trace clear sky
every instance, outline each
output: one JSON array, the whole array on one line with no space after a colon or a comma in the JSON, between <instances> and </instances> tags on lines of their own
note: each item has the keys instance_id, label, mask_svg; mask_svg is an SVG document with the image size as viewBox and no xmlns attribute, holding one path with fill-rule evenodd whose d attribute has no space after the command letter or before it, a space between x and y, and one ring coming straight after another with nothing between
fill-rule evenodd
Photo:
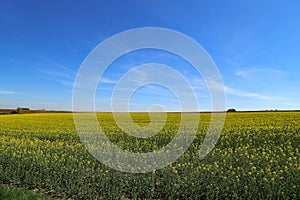
<instances>
[{"instance_id":1,"label":"clear sky","mask_svg":"<svg viewBox=\"0 0 300 200\"><path fill-rule=\"evenodd\" d=\"M76 1L61 1L57 0L45 1L22 1L9 0L0 2L0 108L28 107L35 109L72 110L72 90L76 75L84 59L95 46L110 36L129 29L143 27L162 27L172 29L184 33L200 43L216 63L224 82L226 93L226 107L239 110L300 109L300 1L295 0L237 1L217 1L213 0L205 1L171 1L160 0L146 1L142 0ZM103 77L96 94L96 100L97 110L108 111L110 107L109 101L112 89L117 81L128 68L149 62L156 62L170 65L185 75L195 89L198 99L200 110L210 110L210 99L201 79L185 61L173 55L151 49L126 55L116 61ZM147 110L150 104L163 104L167 110L178 110L176 99L172 93L166 89L155 85L139 88L130 101L132 110Z\"/></svg>"}]
</instances>

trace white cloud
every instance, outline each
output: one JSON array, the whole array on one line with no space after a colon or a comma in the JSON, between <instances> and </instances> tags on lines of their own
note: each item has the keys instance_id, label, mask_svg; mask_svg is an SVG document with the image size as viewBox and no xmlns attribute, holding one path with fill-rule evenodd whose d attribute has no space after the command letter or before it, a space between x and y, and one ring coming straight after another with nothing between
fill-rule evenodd
<instances>
[{"instance_id":1,"label":"white cloud","mask_svg":"<svg viewBox=\"0 0 300 200\"><path fill-rule=\"evenodd\" d=\"M13 91L0 89L0 94L15 94L17 93Z\"/></svg>"},{"instance_id":2,"label":"white cloud","mask_svg":"<svg viewBox=\"0 0 300 200\"><path fill-rule=\"evenodd\" d=\"M58 82L65 86L74 86L74 82L73 81L61 80L57 80Z\"/></svg>"},{"instance_id":3,"label":"white cloud","mask_svg":"<svg viewBox=\"0 0 300 200\"><path fill-rule=\"evenodd\" d=\"M243 97L253 97L266 100L271 99L274 97L271 97L263 95L256 93L249 92L236 89L225 86L224 85L225 92L228 94L230 94Z\"/></svg>"},{"instance_id":4,"label":"white cloud","mask_svg":"<svg viewBox=\"0 0 300 200\"><path fill-rule=\"evenodd\" d=\"M220 85L220 84L212 80L209 80L209 87L213 90L224 90L226 94L229 94L242 97L251 97L265 100L269 100L280 99L277 97L273 97L256 93L245 91L229 87L224 85Z\"/></svg>"},{"instance_id":5,"label":"white cloud","mask_svg":"<svg viewBox=\"0 0 300 200\"><path fill-rule=\"evenodd\" d=\"M46 75L62 78L74 78L74 74L66 71L53 71L47 70L42 72L45 73Z\"/></svg>"},{"instance_id":6,"label":"white cloud","mask_svg":"<svg viewBox=\"0 0 300 200\"><path fill-rule=\"evenodd\" d=\"M193 90L206 90L207 88L205 83L202 79L198 78L195 78L191 80L190 83Z\"/></svg>"},{"instance_id":7,"label":"white cloud","mask_svg":"<svg viewBox=\"0 0 300 200\"><path fill-rule=\"evenodd\" d=\"M112 79L106 77L102 77L100 81L102 83L110 84L114 84L118 82L116 80L112 80Z\"/></svg>"},{"instance_id":8,"label":"white cloud","mask_svg":"<svg viewBox=\"0 0 300 200\"><path fill-rule=\"evenodd\" d=\"M73 86L76 75L73 70L72 70L65 66L54 63L52 69L45 70L41 71L43 78L45 78L53 80L63 85L64 86Z\"/></svg>"},{"instance_id":9,"label":"white cloud","mask_svg":"<svg viewBox=\"0 0 300 200\"><path fill-rule=\"evenodd\" d=\"M235 72L235 75L240 76L244 78L252 79L254 77L261 74L267 75L265 74L270 74L275 75L273 74L278 74L283 75L281 74L286 73L284 71L275 69L263 68L252 68L254 69L249 69L239 70Z\"/></svg>"}]
</instances>

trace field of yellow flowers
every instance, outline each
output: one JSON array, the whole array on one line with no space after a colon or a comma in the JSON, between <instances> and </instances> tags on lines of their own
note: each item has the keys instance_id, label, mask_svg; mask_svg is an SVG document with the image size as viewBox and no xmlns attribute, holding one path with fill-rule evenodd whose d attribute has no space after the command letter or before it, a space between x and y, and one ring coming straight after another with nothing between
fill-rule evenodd
<instances>
[{"instance_id":1,"label":"field of yellow flowers","mask_svg":"<svg viewBox=\"0 0 300 200\"><path fill-rule=\"evenodd\" d=\"M226 121L220 138L214 149L203 159L199 159L199 153L210 119L210 114L206 113L200 114L200 125L194 141L186 153L175 162L164 168L148 173L133 174L117 171L104 165L91 156L82 144L74 126L73 117L71 113L44 114L0 115L0 183L13 185L36 191L46 193L56 198L77 199L300 199L300 112L273 112L241 113L226 113ZM181 113L168 113L166 125L159 133L148 140L130 137L120 130L114 121L111 113L98 113L97 115L100 123L108 138L114 143L133 152L148 152L168 144L176 132L180 121ZM131 115L137 124L141 125L149 123L149 116L144 113L136 113ZM190 113L184 113L181 115L193 115Z\"/></svg>"}]
</instances>

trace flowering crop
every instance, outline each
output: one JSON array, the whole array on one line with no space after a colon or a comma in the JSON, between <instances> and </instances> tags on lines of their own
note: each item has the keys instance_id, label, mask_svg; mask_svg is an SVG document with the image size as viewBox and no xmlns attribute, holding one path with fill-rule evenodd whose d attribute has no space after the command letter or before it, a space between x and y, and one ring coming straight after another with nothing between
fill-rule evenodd
<instances>
[{"instance_id":1,"label":"flowering crop","mask_svg":"<svg viewBox=\"0 0 300 200\"><path fill-rule=\"evenodd\" d=\"M72 114L46 114L4 115L0 116L0 182L4 184L12 184L32 190L39 190L58 198L83 199L205 199L300 199L300 112L262 112L260 113L228 113L222 134L214 149L203 159L199 159L199 152L210 121L210 114L206 113L200 114L201 120L196 138L186 153L180 157L177 161L162 169L148 173L140 174L133 174L116 171L104 165L91 156L82 144L74 126ZM148 139L136 138L128 135L121 130L114 121L111 113L98 113L97 115L102 128L110 140L122 148L132 152L149 152L162 147L170 142L176 133L181 115L194 115L191 113L168 113L167 120L163 129L156 135ZM149 116L144 113L133 113L132 117L137 124L141 125L149 123Z\"/></svg>"}]
</instances>

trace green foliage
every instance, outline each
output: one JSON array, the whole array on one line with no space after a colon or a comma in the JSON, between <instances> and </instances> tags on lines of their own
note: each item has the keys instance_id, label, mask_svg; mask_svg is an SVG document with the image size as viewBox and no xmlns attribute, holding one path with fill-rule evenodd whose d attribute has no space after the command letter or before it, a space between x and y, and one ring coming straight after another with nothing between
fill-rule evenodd
<instances>
[{"instance_id":1,"label":"green foliage","mask_svg":"<svg viewBox=\"0 0 300 200\"><path fill-rule=\"evenodd\" d=\"M44 195L38 194L34 192L29 191L22 189L9 186L6 186L0 185L0 199L3 200L50 200L53 198Z\"/></svg>"},{"instance_id":2,"label":"green foliage","mask_svg":"<svg viewBox=\"0 0 300 200\"><path fill-rule=\"evenodd\" d=\"M210 114L200 114L201 120L196 138L186 153L175 162L164 168L150 173L140 174L132 174L116 171L102 164L90 155L80 141L75 129L72 114L39 114L17 115L0 115L0 183L11 184L32 190L42 191L56 198L85 199L241 199L300 199L300 164L299 160L300 132L300 112L264 112L260 113L227 113L223 132L215 148L203 159L199 159L199 153L210 119ZM181 113L168 113L167 121L163 129L156 135L148 139L138 139L128 135L118 128L111 113L98 113L98 119L103 129L110 140L121 147L133 152L148 152L166 145L175 135L179 125ZM134 113L133 117L135 122L141 125L149 124L149 116L145 113L140 114Z\"/></svg>"}]
</instances>

